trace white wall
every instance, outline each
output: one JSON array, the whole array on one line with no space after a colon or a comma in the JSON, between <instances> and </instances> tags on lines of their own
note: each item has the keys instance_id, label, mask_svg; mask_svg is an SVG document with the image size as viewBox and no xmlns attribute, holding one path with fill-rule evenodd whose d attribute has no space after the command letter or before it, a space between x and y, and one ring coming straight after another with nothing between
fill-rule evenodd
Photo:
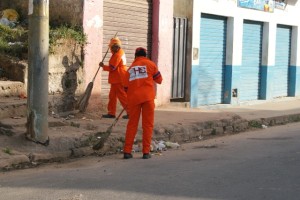
<instances>
[{"instance_id":1,"label":"white wall","mask_svg":"<svg viewBox=\"0 0 300 200\"><path fill-rule=\"evenodd\" d=\"M273 13L265 12L262 11L237 7L237 0L194 0L193 21L193 48L199 48L200 34L200 23L201 13L213 14L228 17L228 40L233 39L233 41L228 41L226 64L233 65L240 65L241 63L242 37L243 19L265 22L265 26L263 51L264 53L262 61L264 65L274 65L275 59L276 26L279 24L293 26L292 49L292 65L300 66L299 57L298 44L300 43L296 36L298 33L300 21L298 15L300 11L300 3L296 0L291 0L287 3L291 3L286 6L285 10L275 9ZM193 65L197 65L200 60L193 60Z\"/></svg>"},{"instance_id":2,"label":"white wall","mask_svg":"<svg viewBox=\"0 0 300 200\"><path fill-rule=\"evenodd\" d=\"M299 18L297 18L297 14L300 10L300 7L297 2L295 5L287 5L285 10L275 9L273 13L264 12L262 11L243 8L238 7L236 0L195 0L194 2L199 12L207 13L225 16L232 17L237 17L245 19L261 21L266 22L275 22L288 25L295 26L299 25Z\"/></svg>"}]
</instances>

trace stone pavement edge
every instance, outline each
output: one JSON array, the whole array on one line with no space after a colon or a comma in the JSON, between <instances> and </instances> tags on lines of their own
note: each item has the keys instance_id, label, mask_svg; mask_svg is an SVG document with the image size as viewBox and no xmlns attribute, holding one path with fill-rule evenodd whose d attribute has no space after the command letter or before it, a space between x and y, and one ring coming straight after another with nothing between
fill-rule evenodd
<instances>
[{"instance_id":1,"label":"stone pavement edge","mask_svg":"<svg viewBox=\"0 0 300 200\"><path fill-rule=\"evenodd\" d=\"M122 151L125 135L127 120L120 118L107 141L105 142L104 147L98 150L93 150L92 146L99 140L99 136L111 125L114 119L101 119L101 113L80 113L76 112L60 114L51 113L49 117L49 129L48 133L50 140L48 147L25 139L26 111L26 101L19 99L0 99L1 106L0 123L0 170L3 171L33 167L50 162L62 162L74 158L85 156L104 156L123 152ZM153 136L153 140L160 141L183 144L185 143L199 141L218 136L234 134L252 130L258 129L300 121L300 98L289 97L268 101L264 101L246 102L238 106L228 105L203 106L196 109L185 107L185 104L173 103L156 108L155 115L155 124ZM141 141L142 130L140 124L136 140L138 146Z\"/></svg>"}]
</instances>

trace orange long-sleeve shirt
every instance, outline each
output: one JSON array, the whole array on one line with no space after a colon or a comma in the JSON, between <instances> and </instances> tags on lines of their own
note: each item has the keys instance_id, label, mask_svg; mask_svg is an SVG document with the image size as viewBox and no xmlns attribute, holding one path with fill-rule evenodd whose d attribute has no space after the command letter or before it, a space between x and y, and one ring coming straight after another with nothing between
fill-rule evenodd
<instances>
[{"instance_id":1,"label":"orange long-sleeve shirt","mask_svg":"<svg viewBox=\"0 0 300 200\"><path fill-rule=\"evenodd\" d=\"M104 71L109 71L108 83L112 84L120 83L124 84L124 78L126 74L127 69L126 64L126 57L124 51L121 49L119 49L119 51L113 54L112 55L109 61L109 65L104 65L103 68Z\"/></svg>"},{"instance_id":2,"label":"orange long-sleeve shirt","mask_svg":"<svg viewBox=\"0 0 300 200\"><path fill-rule=\"evenodd\" d=\"M147 58L145 57L137 57L133 62L129 69L127 70L125 82L125 87L129 88L128 89L127 93L128 103L128 104L132 104L134 105L139 104L143 102L153 100L155 97L155 82L159 84L161 84L162 80L163 80L161 75L156 64Z\"/></svg>"}]
</instances>

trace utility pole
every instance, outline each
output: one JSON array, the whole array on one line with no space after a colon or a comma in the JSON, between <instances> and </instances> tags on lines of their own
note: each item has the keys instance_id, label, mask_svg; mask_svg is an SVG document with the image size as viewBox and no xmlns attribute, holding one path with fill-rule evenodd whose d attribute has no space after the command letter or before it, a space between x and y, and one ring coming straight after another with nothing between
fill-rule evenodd
<instances>
[{"instance_id":1,"label":"utility pole","mask_svg":"<svg viewBox=\"0 0 300 200\"><path fill-rule=\"evenodd\" d=\"M27 104L27 127L26 138L40 144L47 145L49 144L48 129L48 72L49 36L49 0L29 0L29 33L28 72L28 84L27 91L28 95Z\"/></svg>"}]
</instances>

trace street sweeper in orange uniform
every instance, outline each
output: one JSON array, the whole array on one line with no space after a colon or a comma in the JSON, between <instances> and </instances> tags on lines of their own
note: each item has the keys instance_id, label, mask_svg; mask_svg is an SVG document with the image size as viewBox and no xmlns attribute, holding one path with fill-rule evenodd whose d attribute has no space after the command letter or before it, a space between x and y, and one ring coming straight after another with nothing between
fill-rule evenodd
<instances>
[{"instance_id":1,"label":"street sweeper in orange uniform","mask_svg":"<svg viewBox=\"0 0 300 200\"><path fill-rule=\"evenodd\" d=\"M127 69L126 62L126 57L124 52L122 48L121 47L121 42L119 38L115 37L110 40L110 44L109 45L112 55L109 61L109 65L104 65L104 63L100 61L99 65L103 68L104 71L109 71L109 74L108 81L111 85L109 95L109 100L107 108L108 110L108 114L102 115L103 118L115 118L116 114L117 98L120 102L122 106L126 111L127 115L123 116L123 118L128 119L127 99L127 95L125 91L124 90L124 80Z\"/></svg>"},{"instance_id":2,"label":"street sweeper in orange uniform","mask_svg":"<svg viewBox=\"0 0 300 200\"><path fill-rule=\"evenodd\" d=\"M127 125L125 141L124 150L124 159L132 158L132 148L137 131L140 115L142 116L143 140L143 148L142 150L143 154L143 159L147 159L151 157L150 152L150 147L152 138L152 134L154 125L154 113L155 105L154 101L155 97L155 89L156 91L155 82L161 85L162 77L160 73L156 64L146 57L146 49L141 47L136 49L135 54L135 59L130 67L127 71L125 83L125 91L127 88L128 109L129 107L130 115L129 120Z\"/></svg>"}]
</instances>

